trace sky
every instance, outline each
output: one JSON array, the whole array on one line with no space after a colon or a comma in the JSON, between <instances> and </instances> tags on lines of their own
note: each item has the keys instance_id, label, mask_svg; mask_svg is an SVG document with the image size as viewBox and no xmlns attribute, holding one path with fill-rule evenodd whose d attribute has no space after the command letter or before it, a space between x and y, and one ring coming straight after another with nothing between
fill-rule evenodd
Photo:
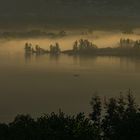
<instances>
[{"instance_id":1,"label":"sky","mask_svg":"<svg viewBox=\"0 0 140 140\"><path fill-rule=\"evenodd\" d=\"M110 21L111 18L117 19L118 17L121 18L120 21L125 18L135 18L136 23L139 20L140 23L140 7L139 9L140 1L138 0L0 0L0 16L1 22L6 21L7 23L12 22L16 23L18 21L23 22L23 21L27 23L29 21L36 23L37 22L41 22L46 23L50 22L51 24L53 23L57 23L58 21L62 23L66 23L67 22L71 24L72 23L96 22L98 19L98 21L103 18L106 18L100 21L105 22ZM134 20L130 19L129 23ZM98 18L95 17L99 17L99 19ZM108 18L105 17L110 17Z\"/></svg>"},{"instance_id":2,"label":"sky","mask_svg":"<svg viewBox=\"0 0 140 140\"><path fill-rule=\"evenodd\" d=\"M81 11L82 14L89 15L99 15L108 14L121 15L125 14L124 15L138 16L140 12L139 7L140 1L138 0L0 0L0 15L23 15L21 14L35 15L39 14L40 15L50 15L48 14L57 15L64 15L64 12L65 10L67 15L73 14L73 11L79 14L79 16ZM79 10L80 12L78 13Z\"/></svg>"}]
</instances>

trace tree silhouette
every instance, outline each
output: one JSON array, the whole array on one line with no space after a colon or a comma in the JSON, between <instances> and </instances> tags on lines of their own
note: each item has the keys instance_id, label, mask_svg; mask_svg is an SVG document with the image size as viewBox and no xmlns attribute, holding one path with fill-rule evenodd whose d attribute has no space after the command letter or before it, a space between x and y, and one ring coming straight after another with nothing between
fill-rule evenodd
<instances>
[{"instance_id":1,"label":"tree silhouette","mask_svg":"<svg viewBox=\"0 0 140 140\"><path fill-rule=\"evenodd\" d=\"M58 115L57 113L45 114L38 118L34 119L29 115L17 115L14 120L14 121L8 124L0 123L0 140L43 140L80 140L78 139L85 140L140 140L140 107L136 104L135 99L132 95L132 91L130 89L127 96L125 97L121 95L117 98L110 98L104 101L98 96L94 96L90 102L92 109L90 114L90 118L86 117L84 113L80 113L76 115L65 115L60 109Z\"/></svg>"}]
</instances>

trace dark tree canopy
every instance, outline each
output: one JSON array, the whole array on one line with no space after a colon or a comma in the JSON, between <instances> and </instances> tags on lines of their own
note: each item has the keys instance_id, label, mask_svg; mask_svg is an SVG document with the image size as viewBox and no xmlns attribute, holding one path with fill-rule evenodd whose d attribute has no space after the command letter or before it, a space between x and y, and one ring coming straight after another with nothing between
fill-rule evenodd
<instances>
[{"instance_id":1,"label":"dark tree canopy","mask_svg":"<svg viewBox=\"0 0 140 140\"><path fill-rule=\"evenodd\" d=\"M17 115L11 123L7 124L1 123L0 126L0 140L80 140L136 140L140 140L140 110L139 106L135 102L135 100L130 90L129 89L127 97L121 95L117 98L110 98L107 100L102 100L99 96L94 96L91 101L91 105L92 111L88 117L83 114L85 113L80 113L74 116L66 115L60 110L58 114L56 113L46 114L34 120L30 115Z\"/></svg>"}]
</instances>

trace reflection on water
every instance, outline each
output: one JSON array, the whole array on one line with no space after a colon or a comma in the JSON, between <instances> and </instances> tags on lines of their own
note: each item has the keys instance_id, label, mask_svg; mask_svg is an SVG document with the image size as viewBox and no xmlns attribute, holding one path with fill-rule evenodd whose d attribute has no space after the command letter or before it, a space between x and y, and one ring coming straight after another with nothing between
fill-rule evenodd
<instances>
[{"instance_id":1,"label":"reflection on water","mask_svg":"<svg viewBox=\"0 0 140 140\"><path fill-rule=\"evenodd\" d=\"M97 57L85 56L87 57L79 56L74 56L62 55L58 56L50 55L30 55L24 54L24 46L22 45L26 42L20 40L19 42L17 41L2 43L0 47L0 113L0 120L4 121L12 119L16 114L23 113L29 113L35 116L37 116L44 112L48 112L56 111L60 108L64 111L71 114L81 111L89 112L89 102L92 95L96 92L102 96L114 96L118 95L120 91L125 91L130 88L135 90L135 93L138 101L140 102L140 93L139 95L140 88L139 84L140 78L140 58L133 57L109 57L101 56L103 57L95 56Z\"/></svg>"}]
</instances>

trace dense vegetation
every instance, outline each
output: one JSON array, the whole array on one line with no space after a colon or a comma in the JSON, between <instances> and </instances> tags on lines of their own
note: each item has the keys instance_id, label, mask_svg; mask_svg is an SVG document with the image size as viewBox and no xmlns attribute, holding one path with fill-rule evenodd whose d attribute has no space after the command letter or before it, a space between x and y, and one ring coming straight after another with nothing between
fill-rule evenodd
<instances>
[{"instance_id":1,"label":"dense vegetation","mask_svg":"<svg viewBox=\"0 0 140 140\"><path fill-rule=\"evenodd\" d=\"M90 104L91 104L92 110L88 118L84 113L80 113L75 116L70 116L65 114L60 110L58 114L54 113L44 115L34 120L30 115L17 115L14 120L14 121L8 124L4 123L0 123L0 140L80 140L78 139L85 140L140 140L140 110L139 106L135 102L135 100L130 90L129 89L127 97L121 95L117 98L111 98L102 100L100 97L96 96L93 97Z\"/></svg>"},{"instance_id":2,"label":"dense vegetation","mask_svg":"<svg viewBox=\"0 0 140 140\"><path fill-rule=\"evenodd\" d=\"M96 50L97 48L98 47L91 42L86 39L80 39L78 42L77 39L74 43L73 48L73 52L76 53L88 53L92 51L92 52Z\"/></svg>"}]
</instances>

